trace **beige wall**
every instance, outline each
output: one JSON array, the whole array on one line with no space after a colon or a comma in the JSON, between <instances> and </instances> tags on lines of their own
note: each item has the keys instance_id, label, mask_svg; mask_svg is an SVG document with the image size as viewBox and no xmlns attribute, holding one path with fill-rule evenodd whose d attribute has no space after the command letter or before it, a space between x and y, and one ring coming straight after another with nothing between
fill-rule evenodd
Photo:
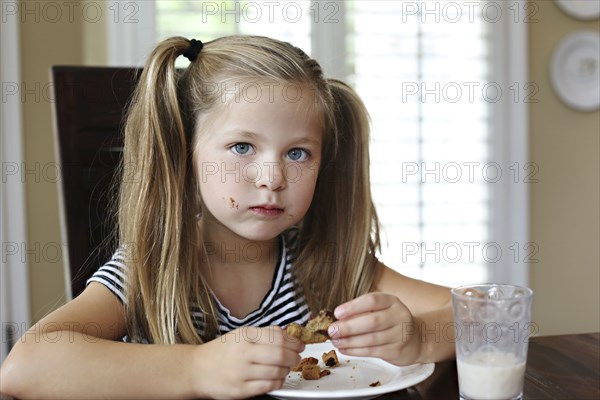
<instances>
[{"instance_id":1,"label":"beige wall","mask_svg":"<svg viewBox=\"0 0 600 400\"><path fill-rule=\"evenodd\" d=\"M106 11L98 20L93 8L86 9L87 13L83 13L85 2L72 2L72 14L64 2L51 2L52 6L47 6L44 1L21 1L20 6L21 70L23 106L24 152L25 166L29 172L25 175L26 190L28 250L34 250L28 254L32 321L36 321L65 301L64 254L66 249L60 235L58 208L58 189L57 174L51 105L52 95L49 73L50 66L62 64L106 64ZM93 2L95 6L104 2Z\"/></svg>"},{"instance_id":2,"label":"beige wall","mask_svg":"<svg viewBox=\"0 0 600 400\"><path fill-rule=\"evenodd\" d=\"M573 111L561 103L550 88L548 64L554 48L565 35L579 29L600 30L600 21L580 22L567 16L551 1L536 1L539 9L535 16L539 22L530 24L530 80L539 84L539 102L530 106L530 159L539 166L538 183L531 185L531 239L539 245L538 263L531 266L531 285L535 292L534 309L534 318L539 325L541 334L600 331L600 196L600 112L584 113Z\"/></svg>"},{"instance_id":3,"label":"beige wall","mask_svg":"<svg viewBox=\"0 0 600 400\"><path fill-rule=\"evenodd\" d=\"M578 113L570 110L559 102L549 86L547 65L553 48L566 33L583 28L599 29L597 21L584 23L573 20L561 13L552 1L538 1L537 23L530 23L530 80L539 85L538 103L530 106L531 130L531 160L539 165L538 183L531 185L531 239L539 245L538 263L531 266L531 285L536 293L534 316L542 334L551 334L600 330L599 314L600 270L599 245L600 205L599 192L600 180L599 149L600 113ZM36 23L31 15L21 27L23 80L29 89L38 82L42 88L48 83L48 68L54 64L102 64L106 62L106 24L107 12L98 22L85 21L78 13L74 22L69 22L65 17L56 24L42 18ZM28 234L30 243L37 243L41 246L60 242L56 184L42 180L27 179ZM28 166L55 162L50 103L41 96L38 102L29 95L24 103L25 159ZM64 302L63 262L49 262L42 260L30 263L32 313L34 321Z\"/></svg>"}]
</instances>

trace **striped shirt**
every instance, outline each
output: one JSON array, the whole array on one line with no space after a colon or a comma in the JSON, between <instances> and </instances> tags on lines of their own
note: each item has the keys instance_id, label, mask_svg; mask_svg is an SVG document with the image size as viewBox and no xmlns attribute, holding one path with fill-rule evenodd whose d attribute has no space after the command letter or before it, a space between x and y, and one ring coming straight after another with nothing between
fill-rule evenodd
<instances>
[{"instance_id":1,"label":"striped shirt","mask_svg":"<svg viewBox=\"0 0 600 400\"><path fill-rule=\"evenodd\" d=\"M310 312L299 283L292 274L293 256L293 239L287 243L283 233L280 237L279 253L271 287L258 308L241 319L232 316L230 311L220 303L217 297L212 293L216 304L219 331L221 335L243 326L265 327L270 326L286 326L292 322L303 324L307 322L310 317ZM118 297L121 302L125 304L126 274L127 268L122 250L117 250L110 261L99 268L86 283L97 282L102 284ZM204 325L203 314L195 304L191 311L192 320L199 335L204 336Z\"/></svg>"}]
</instances>

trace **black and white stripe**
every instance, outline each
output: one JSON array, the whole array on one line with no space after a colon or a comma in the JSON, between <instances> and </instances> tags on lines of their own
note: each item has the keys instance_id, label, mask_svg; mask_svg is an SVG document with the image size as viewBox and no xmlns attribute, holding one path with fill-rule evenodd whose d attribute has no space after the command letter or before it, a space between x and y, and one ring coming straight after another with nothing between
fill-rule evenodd
<instances>
[{"instance_id":1,"label":"black and white stripe","mask_svg":"<svg viewBox=\"0 0 600 400\"><path fill-rule=\"evenodd\" d=\"M217 298L213 295L217 308L217 314L220 334L224 334L240 327L247 326L265 327L270 326L286 326L292 322L303 324L307 322L310 317L310 311L301 290L298 282L292 274L294 234L290 236L287 242L282 234L280 238L280 250L271 288L257 309L241 319L232 316L228 309L221 304ZM117 251L111 260L97 270L87 283L98 282L104 285L124 303L126 301L124 292L126 267L121 250ZM198 306L194 306L191 310L191 316L197 331L201 337L204 333L204 323L203 314Z\"/></svg>"},{"instance_id":2,"label":"black and white stripe","mask_svg":"<svg viewBox=\"0 0 600 400\"><path fill-rule=\"evenodd\" d=\"M98 269L87 282L86 285L92 282L98 282L104 285L119 298L122 303L126 302L125 293L125 287L124 283L126 279L125 273L127 268L124 262L124 258L122 250L117 250L113 255L112 259Z\"/></svg>"}]
</instances>

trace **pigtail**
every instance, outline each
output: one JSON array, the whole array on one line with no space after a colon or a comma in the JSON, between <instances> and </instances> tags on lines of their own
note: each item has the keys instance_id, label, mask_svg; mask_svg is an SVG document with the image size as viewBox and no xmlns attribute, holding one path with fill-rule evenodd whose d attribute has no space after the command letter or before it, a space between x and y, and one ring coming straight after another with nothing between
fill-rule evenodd
<instances>
[{"instance_id":1,"label":"pigtail","mask_svg":"<svg viewBox=\"0 0 600 400\"><path fill-rule=\"evenodd\" d=\"M375 279L377 260L375 254L380 245L378 220L371 196L369 172L369 119L365 106L353 89L339 80L328 80L332 98L333 128L337 144L324 149L323 163L311 208L303 221L301 235L301 252L296 263L302 270L301 277L305 292L318 294L311 302L311 296L307 296L311 309L333 308L342 303L370 291Z\"/></svg>"},{"instance_id":2,"label":"pigtail","mask_svg":"<svg viewBox=\"0 0 600 400\"><path fill-rule=\"evenodd\" d=\"M198 292L194 287L199 281L196 275L198 271L190 267L198 253L193 244L198 243L194 217L197 212L196 187L190 155L189 129L183 122L182 114L186 113L181 106L175 60L189 48L189 40L179 37L174 37L160 43L150 56L138 82L126 120L123 166L125 172L122 179L119 213L119 239L126 250L128 271L127 310L129 334L132 339L146 339L154 343L201 342L193 327L189 307L191 294Z\"/></svg>"}]
</instances>

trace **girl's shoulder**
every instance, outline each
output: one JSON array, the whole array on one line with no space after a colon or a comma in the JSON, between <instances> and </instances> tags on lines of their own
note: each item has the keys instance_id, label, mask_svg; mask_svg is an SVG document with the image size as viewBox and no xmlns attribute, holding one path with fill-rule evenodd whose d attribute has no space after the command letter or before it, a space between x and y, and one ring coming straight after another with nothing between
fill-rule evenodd
<instances>
[{"instance_id":1,"label":"girl's shoulder","mask_svg":"<svg viewBox=\"0 0 600 400\"><path fill-rule=\"evenodd\" d=\"M112 293L116 295L123 304L126 302L126 298L125 291L127 279L127 274L128 270L126 262L126 246L120 246L113 254L110 260L103 265L101 265L87 281L85 286L87 286L92 282L97 282L108 288Z\"/></svg>"}]
</instances>

